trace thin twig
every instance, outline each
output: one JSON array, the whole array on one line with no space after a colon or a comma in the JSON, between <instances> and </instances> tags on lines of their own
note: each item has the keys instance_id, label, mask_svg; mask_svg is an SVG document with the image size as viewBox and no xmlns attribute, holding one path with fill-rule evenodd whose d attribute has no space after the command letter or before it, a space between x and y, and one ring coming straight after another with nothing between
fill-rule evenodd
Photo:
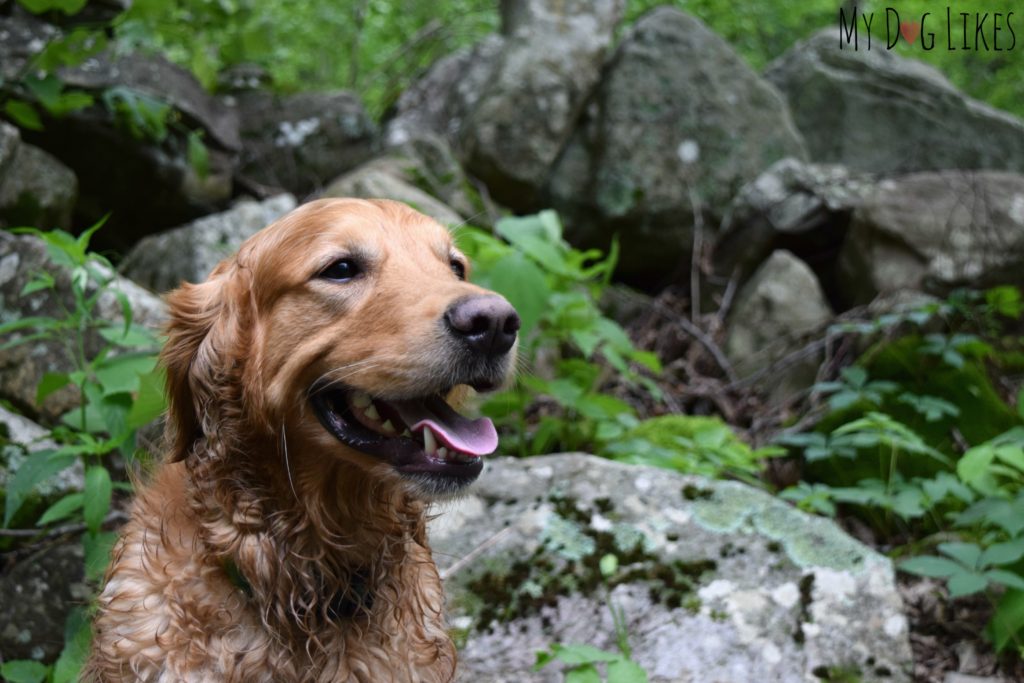
<instances>
[{"instance_id":1,"label":"thin twig","mask_svg":"<svg viewBox=\"0 0 1024 683\"><path fill-rule=\"evenodd\" d=\"M509 526L502 529L471 550L471 551L444 570L439 571L441 581L445 580L459 571L501 540L502 538L510 533L513 527Z\"/></svg>"},{"instance_id":2,"label":"thin twig","mask_svg":"<svg viewBox=\"0 0 1024 683\"><path fill-rule=\"evenodd\" d=\"M79 533L86 530L87 525L83 523L74 523L48 529L0 529L0 537L29 538L33 538L38 536L41 540L68 534ZM128 517L126 513L119 511L112 511L103 520L104 524L116 521L127 521Z\"/></svg>"},{"instance_id":3,"label":"thin twig","mask_svg":"<svg viewBox=\"0 0 1024 683\"><path fill-rule=\"evenodd\" d=\"M673 312L658 300L655 304L655 309L663 315L675 321L689 334L699 342L709 351L732 385L738 383L739 379L725 355L714 341L696 325L686 318Z\"/></svg>"},{"instance_id":4,"label":"thin twig","mask_svg":"<svg viewBox=\"0 0 1024 683\"><path fill-rule=\"evenodd\" d=\"M692 183L687 184L692 209L694 225L693 232L693 240L691 256L690 283L691 315L691 322L696 324L700 317L701 310L700 263L703 246L703 222L700 204L700 199L695 190Z\"/></svg>"}]
</instances>

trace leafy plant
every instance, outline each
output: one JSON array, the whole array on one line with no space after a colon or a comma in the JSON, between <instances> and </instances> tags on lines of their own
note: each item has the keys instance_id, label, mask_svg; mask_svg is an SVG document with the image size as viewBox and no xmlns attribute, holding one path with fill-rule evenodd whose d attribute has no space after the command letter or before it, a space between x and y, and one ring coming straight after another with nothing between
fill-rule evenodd
<instances>
[{"instance_id":1,"label":"leafy plant","mask_svg":"<svg viewBox=\"0 0 1024 683\"><path fill-rule=\"evenodd\" d=\"M609 683L647 683L647 673L624 653L609 652L587 645L564 645L555 643L551 645L549 650L538 652L534 669L539 670L553 662L558 661L568 666L564 679L565 683L599 683L603 680ZM602 677L598 669L599 663L606 666L606 676Z\"/></svg>"},{"instance_id":2,"label":"leafy plant","mask_svg":"<svg viewBox=\"0 0 1024 683\"><path fill-rule=\"evenodd\" d=\"M589 448L636 425L633 407L601 389L614 372L627 381L658 396L658 386L641 371L659 372L660 364L653 354L636 349L623 329L600 312L597 302L614 269L616 251L603 258L598 250L579 251L570 247L562 237L562 227L555 213L547 210L535 216L502 219L495 227L496 236L469 227L458 234L459 243L477 266L476 282L501 293L516 307L522 320L520 355L535 373L521 377L518 386L488 401L483 410L505 427L506 441L520 455L548 452L556 448L571 450ZM539 414L531 413L541 401L547 407Z\"/></svg>"},{"instance_id":3,"label":"leafy plant","mask_svg":"<svg viewBox=\"0 0 1024 683\"><path fill-rule=\"evenodd\" d=\"M725 476L736 478L760 486L759 475L764 459L784 454L786 449L775 446L753 449L735 434L731 427L715 417L675 415L667 415L648 419L638 423L622 436L602 443L601 454L626 462L659 466L682 472L717 478Z\"/></svg>"},{"instance_id":4,"label":"leafy plant","mask_svg":"<svg viewBox=\"0 0 1024 683\"><path fill-rule=\"evenodd\" d=\"M38 485L80 461L84 472L84 490L69 493L52 503L35 521L39 528L76 518L82 525L87 579L96 580L105 568L115 533L102 530L110 511L113 489L130 485L115 482L103 457L116 451L130 459L138 454L137 431L160 415L164 407L162 378L155 368L157 340L144 328L134 323L129 299L117 286L114 271L104 257L88 251L89 240L101 222L77 237L61 231L18 230L41 238L58 273L67 273L67 283L48 271L41 271L22 288L22 297L49 290L51 299L64 305L63 315L20 318L0 326L0 338L9 337L3 348L42 340L62 348L72 370L45 374L37 389L37 402L70 385L77 389L80 406L66 413L51 434L58 446L30 453L7 484L3 524L9 526ZM80 609L69 617L64 652L53 667L42 667L36 662L14 661L4 663L3 676L9 680L41 680L48 675L54 683L74 680L88 648L88 622ZM123 322L110 322L100 317L97 309L106 296L120 303ZM61 295L65 285L71 297L68 302Z\"/></svg>"}]
</instances>

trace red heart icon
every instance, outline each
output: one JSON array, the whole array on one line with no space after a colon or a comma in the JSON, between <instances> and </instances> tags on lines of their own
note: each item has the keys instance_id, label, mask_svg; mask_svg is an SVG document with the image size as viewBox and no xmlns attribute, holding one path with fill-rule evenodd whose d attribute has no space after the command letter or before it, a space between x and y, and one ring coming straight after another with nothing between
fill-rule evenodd
<instances>
[{"instance_id":1,"label":"red heart icon","mask_svg":"<svg viewBox=\"0 0 1024 683\"><path fill-rule=\"evenodd\" d=\"M900 23L900 32L904 39L908 41L912 45L914 44L919 36L921 27L920 22L907 22L905 21Z\"/></svg>"}]
</instances>

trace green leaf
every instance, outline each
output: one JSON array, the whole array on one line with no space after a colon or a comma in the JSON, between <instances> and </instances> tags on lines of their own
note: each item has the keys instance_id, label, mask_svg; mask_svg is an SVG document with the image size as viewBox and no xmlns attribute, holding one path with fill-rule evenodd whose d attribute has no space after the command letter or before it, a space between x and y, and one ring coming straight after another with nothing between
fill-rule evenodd
<instances>
[{"instance_id":1,"label":"green leaf","mask_svg":"<svg viewBox=\"0 0 1024 683\"><path fill-rule=\"evenodd\" d=\"M103 532L95 533L87 532L82 537L83 547L85 551L85 564L86 580L95 581L102 577L110 560L110 554L118 535L114 532Z\"/></svg>"},{"instance_id":2,"label":"green leaf","mask_svg":"<svg viewBox=\"0 0 1024 683\"><path fill-rule=\"evenodd\" d=\"M955 598L973 594L984 590L987 585L988 581L983 575L971 572L966 572L951 577L948 582L948 589L951 598Z\"/></svg>"},{"instance_id":3,"label":"green leaf","mask_svg":"<svg viewBox=\"0 0 1024 683\"><path fill-rule=\"evenodd\" d=\"M112 485L108 470L100 465L93 465L86 470L83 506L83 517L89 531L94 534L98 533L110 508Z\"/></svg>"},{"instance_id":4,"label":"green leaf","mask_svg":"<svg viewBox=\"0 0 1024 683\"><path fill-rule=\"evenodd\" d=\"M209 153L202 139L203 135L203 131L190 131L187 140L187 157L189 164L201 180L207 178L209 174Z\"/></svg>"},{"instance_id":5,"label":"green leaf","mask_svg":"<svg viewBox=\"0 0 1024 683\"><path fill-rule=\"evenodd\" d=\"M53 668L53 683L70 683L79 680L80 672L84 665L89 653L91 638L91 625L87 609L77 606L70 611L65 622L64 635L65 645Z\"/></svg>"},{"instance_id":6,"label":"green leaf","mask_svg":"<svg viewBox=\"0 0 1024 683\"><path fill-rule=\"evenodd\" d=\"M75 492L66 495L49 507L38 520L37 525L44 526L65 519L82 508L84 500L84 494L80 492Z\"/></svg>"},{"instance_id":7,"label":"green leaf","mask_svg":"<svg viewBox=\"0 0 1024 683\"><path fill-rule=\"evenodd\" d=\"M624 658L608 663L608 670L607 683L648 683L648 678L646 673L639 665L632 661Z\"/></svg>"},{"instance_id":8,"label":"green leaf","mask_svg":"<svg viewBox=\"0 0 1024 683\"><path fill-rule=\"evenodd\" d=\"M980 567L989 567L995 565L1006 565L1015 563L1024 556L1024 538L1019 538L1008 542L1001 543L997 543L985 549L980 556L978 563Z\"/></svg>"},{"instance_id":9,"label":"green leaf","mask_svg":"<svg viewBox=\"0 0 1024 683\"><path fill-rule=\"evenodd\" d=\"M20 100L11 99L6 102L4 110L9 117L18 125L23 128L30 130L39 131L43 130L43 124L38 114L30 103Z\"/></svg>"},{"instance_id":10,"label":"green leaf","mask_svg":"<svg viewBox=\"0 0 1024 683\"><path fill-rule=\"evenodd\" d=\"M979 561L982 551L978 545L973 543L959 542L940 543L937 547L939 551L953 558L967 567L973 569L979 567Z\"/></svg>"},{"instance_id":11,"label":"green leaf","mask_svg":"<svg viewBox=\"0 0 1024 683\"><path fill-rule=\"evenodd\" d=\"M158 368L139 377L139 388L126 419L126 428L131 429L137 429L154 421L164 412L166 405L164 390L165 379L163 369Z\"/></svg>"},{"instance_id":12,"label":"green leaf","mask_svg":"<svg viewBox=\"0 0 1024 683\"><path fill-rule=\"evenodd\" d=\"M37 386L36 399L36 405L42 405L46 398L58 390L70 383L70 375L63 373L46 372L40 380Z\"/></svg>"},{"instance_id":13,"label":"green leaf","mask_svg":"<svg viewBox=\"0 0 1024 683\"><path fill-rule=\"evenodd\" d=\"M987 629L989 633L997 651L1001 651L1019 635L1024 627L1024 590L1008 590L1001 598L989 623Z\"/></svg>"},{"instance_id":14,"label":"green leaf","mask_svg":"<svg viewBox=\"0 0 1024 683\"><path fill-rule=\"evenodd\" d=\"M990 581L997 583L1009 588L1020 590L1024 590L1024 577L1017 573L1011 571L998 569L994 569L984 572L984 576Z\"/></svg>"},{"instance_id":15,"label":"green leaf","mask_svg":"<svg viewBox=\"0 0 1024 683\"><path fill-rule=\"evenodd\" d=\"M39 662L30 660L11 660L0 666L0 673L7 682L12 683L41 683L45 678L49 672L49 667Z\"/></svg>"},{"instance_id":16,"label":"green leaf","mask_svg":"<svg viewBox=\"0 0 1024 683\"><path fill-rule=\"evenodd\" d=\"M964 566L945 558L934 556L926 555L909 559L899 564L899 569L906 572L936 578L946 578L965 572Z\"/></svg>"},{"instance_id":17,"label":"green leaf","mask_svg":"<svg viewBox=\"0 0 1024 683\"><path fill-rule=\"evenodd\" d=\"M103 396L121 393L129 393L137 391L140 385L140 377L153 372L157 362L156 356L147 353L143 354L130 353L117 356L107 359L96 366L95 375L103 390Z\"/></svg>"},{"instance_id":18,"label":"green leaf","mask_svg":"<svg viewBox=\"0 0 1024 683\"><path fill-rule=\"evenodd\" d=\"M601 557L599 565L602 576L607 577L611 576L617 571L619 564L618 558L615 554L609 553Z\"/></svg>"},{"instance_id":19,"label":"green leaf","mask_svg":"<svg viewBox=\"0 0 1024 683\"><path fill-rule=\"evenodd\" d=\"M8 484L6 494L4 524L5 528L33 489L40 483L69 467L75 462L75 457L68 455L53 457L56 453L51 450L41 450L30 454L21 465Z\"/></svg>"},{"instance_id":20,"label":"green leaf","mask_svg":"<svg viewBox=\"0 0 1024 683\"><path fill-rule=\"evenodd\" d=\"M574 644L570 645L552 644L552 650L556 658L560 661L571 666L596 662L610 662L620 658L621 655L604 651L592 646L583 644Z\"/></svg>"},{"instance_id":21,"label":"green leaf","mask_svg":"<svg viewBox=\"0 0 1024 683\"><path fill-rule=\"evenodd\" d=\"M595 667L591 664L584 664L566 672L564 676L564 683L601 683L601 678Z\"/></svg>"}]
</instances>

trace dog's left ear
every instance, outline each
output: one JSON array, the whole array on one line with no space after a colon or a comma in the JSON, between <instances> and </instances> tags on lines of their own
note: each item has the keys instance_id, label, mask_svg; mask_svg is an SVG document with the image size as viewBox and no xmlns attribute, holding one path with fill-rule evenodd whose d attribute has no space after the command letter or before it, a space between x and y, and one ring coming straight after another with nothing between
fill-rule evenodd
<instances>
[{"instance_id":1,"label":"dog's left ear","mask_svg":"<svg viewBox=\"0 0 1024 683\"><path fill-rule=\"evenodd\" d=\"M171 431L171 450L168 457L171 462L186 459L202 436L214 434L227 416L222 413L236 409L241 398L230 394L239 392L240 361L244 358L246 315L248 297L228 269L218 268L208 281L199 285L185 284L167 296L170 318L167 328L168 339L161 356L167 375L167 391L169 402L168 421Z\"/></svg>"}]
</instances>

